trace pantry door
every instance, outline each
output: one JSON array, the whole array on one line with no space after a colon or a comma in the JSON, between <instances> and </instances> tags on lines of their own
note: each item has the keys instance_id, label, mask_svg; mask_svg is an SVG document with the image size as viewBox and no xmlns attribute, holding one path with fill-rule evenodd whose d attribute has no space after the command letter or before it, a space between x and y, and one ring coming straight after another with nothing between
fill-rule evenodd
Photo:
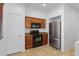
<instances>
[{"instance_id":1,"label":"pantry door","mask_svg":"<svg viewBox=\"0 0 79 59\"><path fill-rule=\"evenodd\" d=\"M24 46L24 30L23 32L24 28L23 30L24 26L23 22L24 23L23 21L23 17L21 15L9 14L7 16L7 25L8 23L7 27L8 31L7 32L8 36L7 41L7 53L10 54L18 52L20 52L24 49L23 44Z\"/></svg>"},{"instance_id":2,"label":"pantry door","mask_svg":"<svg viewBox=\"0 0 79 59\"><path fill-rule=\"evenodd\" d=\"M3 37L3 28L2 30L3 26L3 5L4 4L0 3L0 56L6 55L5 46L5 39Z\"/></svg>"}]
</instances>

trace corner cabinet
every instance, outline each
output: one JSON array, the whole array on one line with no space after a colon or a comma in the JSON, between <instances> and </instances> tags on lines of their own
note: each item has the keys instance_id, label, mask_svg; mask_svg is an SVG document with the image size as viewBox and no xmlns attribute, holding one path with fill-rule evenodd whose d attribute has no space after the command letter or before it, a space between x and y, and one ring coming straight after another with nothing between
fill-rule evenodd
<instances>
[{"instance_id":1,"label":"corner cabinet","mask_svg":"<svg viewBox=\"0 0 79 59\"><path fill-rule=\"evenodd\" d=\"M25 27L27 28L31 28L32 23L39 23L40 25L40 29L43 28L43 30L46 26L46 19L37 18L31 17L27 17L26 15L25 20Z\"/></svg>"}]
</instances>

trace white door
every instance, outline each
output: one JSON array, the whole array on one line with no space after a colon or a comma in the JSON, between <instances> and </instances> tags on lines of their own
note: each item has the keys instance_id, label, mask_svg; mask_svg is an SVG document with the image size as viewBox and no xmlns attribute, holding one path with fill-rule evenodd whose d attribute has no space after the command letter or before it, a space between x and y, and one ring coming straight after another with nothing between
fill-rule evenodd
<instances>
[{"instance_id":1,"label":"white door","mask_svg":"<svg viewBox=\"0 0 79 59\"><path fill-rule=\"evenodd\" d=\"M21 52L22 51L24 47L23 48L24 43L23 39L24 41L24 35L23 37L24 33L23 30L24 26L23 28L24 23L23 25L24 21L23 23L23 17L21 15L9 14L7 16L7 21L8 27L7 25L8 32L7 30L8 35L7 40L7 53L10 54L18 52Z\"/></svg>"},{"instance_id":2,"label":"white door","mask_svg":"<svg viewBox=\"0 0 79 59\"><path fill-rule=\"evenodd\" d=\"M4 39L1 39L0 42L0 56L4 56L5 54L5 50L4 47L5 49L4 45L5 47L4 43Z\"/></svg>"}]
</instances>

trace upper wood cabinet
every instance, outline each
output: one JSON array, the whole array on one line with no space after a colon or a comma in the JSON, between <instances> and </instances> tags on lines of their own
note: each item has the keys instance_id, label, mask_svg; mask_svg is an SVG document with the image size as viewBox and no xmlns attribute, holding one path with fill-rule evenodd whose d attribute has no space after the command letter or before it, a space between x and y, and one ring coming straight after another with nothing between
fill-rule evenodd
<instances>
[{"instance_id":1,"label":"upper wood cabinet","mask_svg":"<svg viewBox=\"0 0 79 59\"><path fill-rule=\"evenodd\" d=\"M0 3L0 16L4 15L3 14L3 5L4 4Z\"/></svg>"},{"instance_id":2,"label":"upper wood cabinet","mask_svg":"<svg viewBox=\"0 0 79 59\"><path fill-rule=\"evenodd\" d=\"M25 27L27 28L31 28L31 18L26 17L25 20Z\"/></svg>"},{"instance_id":3,"label":"upper wood cabinet","mask_svg":"<svg viewBox=\"0 0 79 59\"><path fill-rule=\"evenodd\" d=\"M33 22L34 23L39 23L40 24L40 28L45 28L46 26L46 19L37 18L31 17L27 17L26 15L25 20L25 27L27 28L31 28Z\"/></svg>"}]
</instances>

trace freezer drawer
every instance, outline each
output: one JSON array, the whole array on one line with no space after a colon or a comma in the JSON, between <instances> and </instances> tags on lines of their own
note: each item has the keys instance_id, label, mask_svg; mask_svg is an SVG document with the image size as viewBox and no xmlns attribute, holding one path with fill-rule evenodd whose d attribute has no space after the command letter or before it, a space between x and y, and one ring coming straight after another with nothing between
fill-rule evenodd
<instances>
[{"instance_id":1,"label":"freezer drawer","mask_svg":"<svg viewBox=\"0 0 79 59\"><path fill-rule=\"evenodd\" d=\"M55 48L60 49L61 49L60 40L60 39L53 38L49 38L49 45Z\"/></svg>"}]
</instances>

